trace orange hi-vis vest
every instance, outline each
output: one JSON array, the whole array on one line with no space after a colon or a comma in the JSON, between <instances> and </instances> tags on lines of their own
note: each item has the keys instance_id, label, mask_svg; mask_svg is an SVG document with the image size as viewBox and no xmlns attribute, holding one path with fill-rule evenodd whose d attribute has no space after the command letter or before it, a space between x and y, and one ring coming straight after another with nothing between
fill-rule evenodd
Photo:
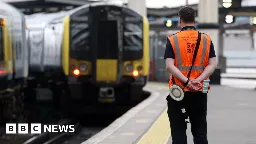
<instances>
[{"instance_id":1,"label":"orange hi-vis vest","mask_svg":"<svg viewBox=\"0 0 256 144\"><path fill-rule=\"evenodd\" d=\"M182 31L168 37L169 40L172 46L175 56L175 65L181 72L184 76L187 76L189 71L192 64L192 62L194 51L198 37L198 31L194 30L185 30L187 31ZM201 39L196 58L193 67L191 71L190 78L188 79L194 79L201 75L203 71L208 64L210 48L211 40L209 36L205 34L201 33ZM171 75L170 74L169 88L173 85L173 81L172 78L174 78L175 84L178 85L184 89L184 91L189 91L188 88L184 88L184 83L179 80ZM209 80L209 78L206 79Z\"/></svg>"}]
</instances>

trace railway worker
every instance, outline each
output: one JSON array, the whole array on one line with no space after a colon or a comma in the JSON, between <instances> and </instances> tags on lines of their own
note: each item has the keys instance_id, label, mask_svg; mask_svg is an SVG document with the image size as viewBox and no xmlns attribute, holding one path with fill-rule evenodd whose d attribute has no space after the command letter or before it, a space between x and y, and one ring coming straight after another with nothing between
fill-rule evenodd
<instances>
[{"instance_id":1,"label":"railway worker","mask_svg":"<svg viewBox=\"0 0 256 144\"><path fill-rule=\"evenodd\" d=\"M191 130L193 138L195 144L208 144L207 133L207 122L206 118L207 112L207 95L210 75L213 73L216 67L216 57L214 47L210 37L206 34L200 33L196 30L195 25L195 11L190 7L183 7L179 12L181 31L175 34L168 36L167 40L165 53L166 67L167 71L171 73L170 78L169 84L170 92L166 99L168 104L168 115L170 123L172 140L172 144L187 144L187 138L186 134L187 124L186 120L188 118L191 125ZM193 57L195 57L194 64L193 61ZM205 90L203 86L208 87ZM194 67L191 70L191 65Z\"/></svg>"}]
</instances>

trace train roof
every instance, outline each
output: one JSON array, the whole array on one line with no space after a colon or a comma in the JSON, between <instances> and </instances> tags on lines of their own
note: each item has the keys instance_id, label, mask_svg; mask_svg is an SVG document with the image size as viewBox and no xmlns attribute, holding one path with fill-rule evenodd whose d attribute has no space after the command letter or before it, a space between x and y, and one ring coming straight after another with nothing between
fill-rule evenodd
<instances>
[{"instance_id":1,"label":"train roof","mask_svg":"<svg viewBox=\"0 0 256 144\"><path fill-rule=\"evenodd\" d=\"M113 6L125 8L127 10L133 13L138 16L141 16L142 17L140 14L133 10L129 8L125 5L119 3L109 2L95 2L93 3L84 5L71 10L70 9L70 13L69 14L71 15L83 9L91 7L104 6Z\"/></svg>"},{"instance_id":2,"label":"train roof","mask_svg":"<svg viewBox=\"0 0 256 144\"><path fill-rule=\"evenodd\" d=\"M55 20L58 19L63 19L67 14L68 16L68 11L60 11L62 12L54 13L36 13L31 15L27 15L25 16L26 20L26 24L28 25L28 29L30 27L43 27L48 24L49 24Z\"/></svg>"},{"instance_id":3,"label":"train roof","mask_svg":"<svg viewBox=\"0 0 256 144\"><path fill-rule=\"evenodd\" d=\"M0 14L2 15L11 16L15 16L20 15L18 16L24 17L23 13L21 12L20 11L20 10L16 8L11 5L0 1Z\"/></svg>"}]
</instances>

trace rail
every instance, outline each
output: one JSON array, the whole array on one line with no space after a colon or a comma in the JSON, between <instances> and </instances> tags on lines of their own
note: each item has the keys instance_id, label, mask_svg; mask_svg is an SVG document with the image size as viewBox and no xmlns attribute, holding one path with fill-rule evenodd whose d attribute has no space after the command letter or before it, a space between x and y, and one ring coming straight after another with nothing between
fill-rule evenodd
<instances>
[{"instance_id":1,"label":"rail","mask_svg":"<svg viewBox=\"0 0 256 144\"><path fill-rule=\"evenodd\" d=\"M47 144L60 143L72 136L74 136L79 130L81 126L79 123L73 122L72 120L66 119L68 120L62 120L58 123L56 124L61 125L70 125L74 123L76 123L74 129L75 127L75 131L74 133L64 132L53 133L47 132L42 133L38 135L34 135L34 136L23 143L24 144L39 144L39 143L43 144Z\"/></svg>"}]
</instances>

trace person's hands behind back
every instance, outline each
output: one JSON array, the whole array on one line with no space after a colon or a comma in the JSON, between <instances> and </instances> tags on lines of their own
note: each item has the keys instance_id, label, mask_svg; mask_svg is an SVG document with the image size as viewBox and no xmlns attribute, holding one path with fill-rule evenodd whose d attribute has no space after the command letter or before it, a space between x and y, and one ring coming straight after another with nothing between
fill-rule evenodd
<instances>
[{"instance_id":1,"label":"person's hands behind back","mask_svg":"<svg viewBox=\"0 0 256 144\"><path fill-rule=\"evenodd\" d=\"M202 88L202 84L200 83L201 82L195 79L191 80L190 80L187 86L189 90L193 92L198 91Z\"/></svg>"}]
</instances>

